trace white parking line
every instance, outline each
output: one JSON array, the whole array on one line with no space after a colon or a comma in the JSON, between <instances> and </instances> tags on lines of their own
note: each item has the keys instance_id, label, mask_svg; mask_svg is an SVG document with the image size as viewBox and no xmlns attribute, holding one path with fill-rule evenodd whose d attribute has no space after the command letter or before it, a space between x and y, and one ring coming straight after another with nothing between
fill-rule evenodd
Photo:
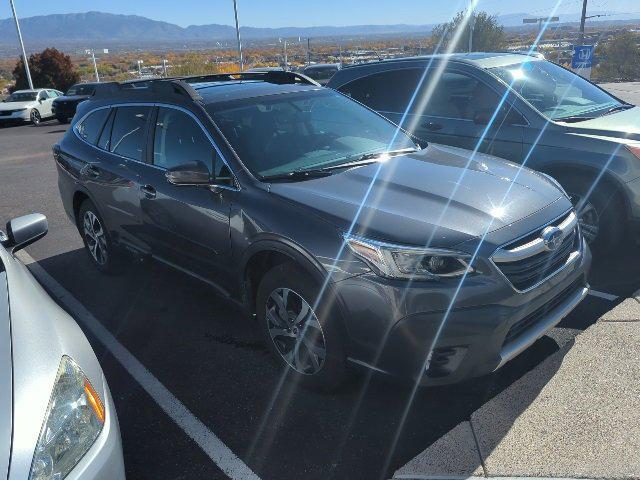
<instances>
[{"instance_id":1,"label":"white parking line","mask_svg":"<svg viewBox=\"0 0 640 480\"><path fill-rule=\"evenodd\" d=\"M596 290L590 289L589 294L589 295L604 299L606 300L613 301L617 300L620 297L608 293L602 292Z\"/></svg>"},{"instance_id":2,"label":"white parking line","mask_svg":"<svg viewBox=\"0 0 640 480\"><path fill-rule=\"evenodd\" d=\"M167 415L181 428L226 475L235 480L260 480L258 476L239 458L204 424L150 372L69 292L52 277L25 251L21 251L16 254L22 262L27 265L34 276L54 297L72 313L75 319L91 331L95 336L154 400Z\"/></svg>"}]
</instances>

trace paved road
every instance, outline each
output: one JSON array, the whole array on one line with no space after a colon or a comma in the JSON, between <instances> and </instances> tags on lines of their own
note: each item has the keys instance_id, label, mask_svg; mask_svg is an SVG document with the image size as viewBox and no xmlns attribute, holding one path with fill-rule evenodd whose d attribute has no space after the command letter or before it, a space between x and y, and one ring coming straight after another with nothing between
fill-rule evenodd
<instances>
[{"instance_id":1,"label":"paved road","mask_svg":"<svg viewBox=\"0 0 640 480\"><path fill-rule=\"evenodd\" d=\"M409 387L374 378L370 382L358 377L338 394L322 395L288 385L279 388L281 373L272 363L250 319L204 284L148 261L131 267L124 276L104 277L91 267L76 230L63 212L57 189L57 175L49 147L64 134L66 127L48 122L39 127L23 126L0 129L0 221L36 210L49 216L50 234L27 249L42 268L83 304L111 334L211 431L216 435L262 479L304 478L373 479L388 476L455 426L590 325L616 302L592 296L547 336L495 375L450 387L418 391L396 447L391 451L392 439L410 395ZM126 466L130 479L208 479L225 477L203 450L176 425L90 331L85 328L101 361L114 397L122 431ZM595 267L591 280L596 289L617 295L627 295L638 289L640 266L631 267L622 260L608 259ZM388 472L381 471L388 462Z\"/></svg>"}]
</instances>

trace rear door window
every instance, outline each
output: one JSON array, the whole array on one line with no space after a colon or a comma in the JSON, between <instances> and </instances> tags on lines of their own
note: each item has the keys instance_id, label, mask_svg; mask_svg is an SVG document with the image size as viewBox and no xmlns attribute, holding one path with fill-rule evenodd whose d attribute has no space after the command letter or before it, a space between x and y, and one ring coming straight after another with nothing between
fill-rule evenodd
<instances>
[{"instance_id":1,"label":"rear door window","mask_svg":"<svg viewBox=\"0 0 640 480\"><path fill-rule=\"evenodd\" d=\"M110 151L119 155L138 161L142 161L143 157L143 148L147 123L152 108L148 106L126 106L124 107L118 107L115 116L111 136L110 147Z\"/></svg>"},{"instance_id":2,"label":"rear door window","mask_svg":"<svg viewBox=\"0 0 640 480\"><path fill-rule=\"evenodd\" d=\"M110 148L110 142L113 123L115 115L115 109L111 109L110 115L109 116L100 135L97 146L100 148L108 151Z\"/></svg>"},{"instance_id":3,"label":"rear door window","mask_svg":"<svg viewBox=\"0 0 640 480\"><path fill-rule=\"evenodd\" d=\"M102 130L106 119L109 113L109 108L102 108L91 113L81 122L76 127L76 131L81 138L90 144L95 145Z\"/></svg>"},{"instance_id":4,"label":"rear door window","mask_svg":"<svg viewBox=\"0 0 640 480\"><path fill-rule=\"evenodd\" d=\"M402 113L406 110L411 101L413 94L423 75L424 70L413 68L376 73L353 81L339 88L341 92L377 111L383 112Z\"/></svg>"}]
</instances>

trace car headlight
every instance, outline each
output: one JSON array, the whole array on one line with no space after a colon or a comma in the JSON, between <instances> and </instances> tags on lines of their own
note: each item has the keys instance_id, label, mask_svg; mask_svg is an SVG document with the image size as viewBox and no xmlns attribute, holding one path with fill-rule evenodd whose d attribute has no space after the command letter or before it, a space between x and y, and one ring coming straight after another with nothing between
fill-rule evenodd
<instances>
[{"instance_id":1,"label":"car headlight","mask_svg":"<svg viewBox=\"0 0 640 480\"><path fill-rule=\"evenodd\" d=\"M104 405L98 394L77 364L69 356L63 356L59 367L42 428L37 443L31 467L29 480L61 480L69 473L88 450L101 432L105 419Z\"/></svg>"},{"instance_id":2,"label":"car headlight","mask_svg":"<svg viewBox=\"0 0 640 480\"><path fill-rule=\"evenodd\" d=\"M377 273L386 277L419 280L437 280L443 278L455 278L474 271L469 264L470 255L460 252L442 249L407 247L388 244L353 236L345 236L345 240L352 252L372 266Z\"/></svg>"}]
</instances>

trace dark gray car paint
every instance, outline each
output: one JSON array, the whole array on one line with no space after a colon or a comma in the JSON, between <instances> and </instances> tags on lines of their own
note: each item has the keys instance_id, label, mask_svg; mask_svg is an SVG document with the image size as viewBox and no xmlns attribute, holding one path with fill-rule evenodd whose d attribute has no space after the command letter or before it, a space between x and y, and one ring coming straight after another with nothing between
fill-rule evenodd
<instances>
[{"instance_id":1,"label":"dark gray car paint","mask_svg":"<svg viewBox=\"0 0 640 480\"><path fill-rule=\"evenodd\" d=\"M0 259L0 385L3 385L0 389L0 478L7 478L8 474L11 450L13 402L13 387L11 343L11 332L7 278L2 261Z\"/></svg>"},{"instance_id":2,"label":"dark gray car paint","mask_svg":"<svg viewBox=\"0 0 640 480\"><path fill-rule=\"evenodd\" d=\"M349 338L351 357L370 362L384 333L407 316L437 314L452 297L456 281L416 282L407 290L407 281L385 279L373 274L369 266L344 247L342 235L348 230L369 185L373 187L355 225L354 233L398 244L423 245L433 236L432 246L452 246L461 251L479 253L477 268L483 274L470 277L456 300L456 311L476 307L490 316L478 325L498 322L502 330L567 283L583 276L591 261L588 252L574 266L534 291L524 295L515 295L513 290L486 260L497 247L534 230L568 211L572 205L554 183L537 173L480 153L470 161L470 152L450 147L432 146L414 154L395 157L385 162L336 172L331 176L294 183L263 183L254 178L241 163L199 103L175 100L175 106L189 109L208 130L234 173L240 189L222 189L215 192L205 186L179 186L184 205L196 205L208 199L211 209L217 204L228 206L228 219L209 216L209 222L218 222L216 243L229 238L229 252L203 251L200 265L209 267L207 271L189 269L192 260L182 256L177 266L216 283L219 289L252 310L245 276L247 265L261 252L279 252L295 260L335 294ZM101 154L100 150L80 140L71 128L56 149L60 190L66 212L75 220L74 196L80 192L94 199L113 235L121 244L165 261L169 260L149 242L130 243L121 225L110 222L108 184L104 185L105 201L94 198L96 181L87 179L80 173L87 160ZM185 236L183 221L199 225L207 217L196 207L185 208L180 223L163 216L164 229L173 229L173 235ZM459 314L459 328L469 327L465 342L472 342L478 326L470 327L476 315ZM84 102L76 119L106 102ZM133 196L137 183L114 174L113 184L128 183ZM422 337L433 331L435 324L429 320L418 336ZM505 210L494 216L490 211L504 199ZM139 239L149 235L145 225L139 225ZM390 352L402 347L402 342L389 343ZM455 188L456 192L444 216L443 209ZM484 369L497 359L482 358ZM499 304L503 309L496 318L491 312ZM156 189L165 181L159 176L153 181ZM153 219L140 212L137 218ZM149 166L133 163L144 169Z\"/></svg>"}]
</instances>

